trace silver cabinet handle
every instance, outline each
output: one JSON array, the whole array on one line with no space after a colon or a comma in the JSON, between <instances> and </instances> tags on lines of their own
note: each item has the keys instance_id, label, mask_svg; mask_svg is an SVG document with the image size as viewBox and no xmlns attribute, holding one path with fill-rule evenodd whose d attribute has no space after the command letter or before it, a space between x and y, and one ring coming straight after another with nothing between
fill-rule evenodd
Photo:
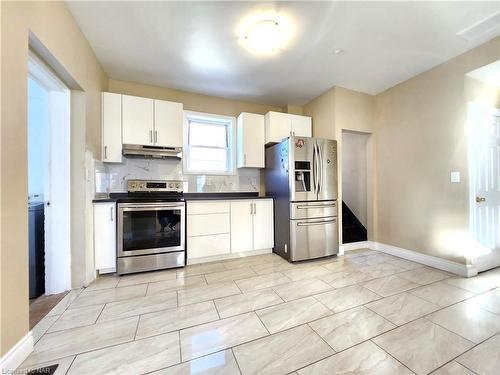
<instances>
[{"instance_id":1,"label":"silver cabinet handle","mask_svg":"<svg viewBox=\"0 0 500 375\"><path fill-rule=\"evenodd\" d=\"M105 144L104 149L104 159L107 159L107 147Z\"/></svg>"},{"instance_id":2,"label":"silver cabinet handle","mask_svg":"<svg viewBox=\"0 0 500 375\"><path fill-rule=\"evenodd\" d=\"M158 141L158 133L156 129L155 131L155 143L159 142Z\"/></svg>"},{"instance_id":3,"label":"silver cabinet handle","mask_svg":"<svg viewBox=\"0 0 500 375\"><path fill-rule=\"evenodd\" d=\"M246 167L246 163L247 157L246 159L246 154L244 154L244 164Z\"/></svg>"},{"instance_id":4,"label":"silver cabinet handle","mask_svg":"<svg viewBox=\"0 0 500 375\"><path fill-rule=\"evenodd\" d=\"M250 203L250 214L253 215L253 205L254 204Z\"/></svg>"},{"instance_id":5,"label":"silver cabinet handle","mask_svg":"<svg viewBox=\"0 0 500 375\"><path fill-rule=\"evenodd\" d=\"M112 207L110 207L110 220L113 221L114 221L114 208Z\"/></svg>"},{"instance_id":6,"label":"silver cabinet handle","mask_svg":"<svg viewBox=\"0 0 500 375\"><path fill-rule=\"evenodd\" d=\"M153 143L153 132L151 129L149 132L150 139L150 143Z\"/></svg>"},{"instance_id":7,"label":"silver cabinet handle","mask_svg":"<svg viewBox=\"0 0 500 375\"><path fill-rule=\"evenodd\" d=\"M253 203L254 210L254 214L256 214L256 203Z\"/></svg>"}]
</instances>

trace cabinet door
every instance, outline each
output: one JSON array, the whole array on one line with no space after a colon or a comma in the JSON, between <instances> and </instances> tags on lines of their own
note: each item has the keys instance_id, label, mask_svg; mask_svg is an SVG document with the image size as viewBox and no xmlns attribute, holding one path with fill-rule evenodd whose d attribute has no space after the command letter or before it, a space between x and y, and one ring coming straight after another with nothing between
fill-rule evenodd
<instances>
[{"instance_id":1,"label":"cabinet door","mask_svg":"<svg viewBox=\"0 0 500 375\"><path fill-rule=\"evenodd\" d=\"M103 270L99 273L114 272L116 267L116 206L114 202L109 203L94 203L94 240L95 266L96 270Z\"/></svg>"},{"instance_id":2,"label":"cabinet door","mask_svg":"<svg viewBox=\"0 0 500 375\"><path fill-rule=\"evenodd\" d=\"M311 117L305 116L295 115L291 115L291 130L294 136L308 137L312 137L312 121Z\"/></svg>"},{"instance_id":3,"label":"cabinet door","mask_svg":"<svg viewBox=\"0 0 500 375\"><path fill-rule=\"evenodd\" d=\"M103 92L102 95L101 111L102 131L102 149L101 154L103 162L122 162L122 112L121 95L112 93Z\"/></svg>"},{"instance_id":4,"label":"cabinet door","mask_svg":"<svg viewBox=\"0 0 500 375\"><path fill-rule=\"evenodd\" d=\"M188 259L192 259L223 255L230 254L231 250L231 246L230 243L231 239L229 234L221 234L217 235L200 236L192 237L187 237L187 255Z\"/></svg>"},{"instance_id":5,"label":"cabinet door","mask_svg":"<svg viewBox=\"0 0 500 375\"><path fill-rule=\"evenodd\" d=\"M149 145L153 145L153 111L154 103L153 99L122 95L122 134L123 144Z\"/></svg>"},{"instance_id":6,"label":"cabinet door","mask_svg":"<svg viewBox=\"0 0 500 375\"><path fill-rule=\"evenodd\" d=\"M156 145L168 147L183 147L183 104L168 101L154 100L154 141Z\"/></svg>"},{"instance_id":7,"label":"cabinet door","mask_svg":"<svg viewBox=\"0 0 500 375\"><path fill-rule=\"evenodd\" d=\"M253 230L253 241L255 250L266 249L274 248L274 231L273 208L273 199L260 199L254 201Z\"/></svg>"},{"instance_id":8,"label":"cabinet door","mask_svg":"<svg viewBox=\"0 0 500 375\"><path fill-rule=\"evenodd\" d=\"M265 138L266 144L271 142L274 143L278 143L291 135L291 119L289 114L277 112L268 112L265 116Z\"/></svg>"},{"instance_id":9,"label":"cabinet door","mask_svg":"<svg viewBox=\"0 0 500 375\"><path fill-rule=\"evenodd\" d=\"M237 127L237 164L238 168L246 167L255 168L265 168L265 139L264 116L259 114L246 113L242 113L238 116Z\"/></svg>"},{"instance_id":10,"label":"cabinet door","mask_svg":"<svg viewBox=\"0 0 500 375\"><path fill-rule=\"evenodd\" d=\"M249 251L253 250L253 214L252 216L253 209L251 200L246 200L242 201L231 201L231 252L234 253Z\"/></svg>"}]
</instances>

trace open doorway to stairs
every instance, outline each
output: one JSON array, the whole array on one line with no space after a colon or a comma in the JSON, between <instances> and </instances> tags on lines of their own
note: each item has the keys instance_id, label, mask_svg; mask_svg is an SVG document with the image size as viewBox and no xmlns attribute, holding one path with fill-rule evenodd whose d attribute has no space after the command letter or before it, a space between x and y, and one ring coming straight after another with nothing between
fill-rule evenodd
<instances>
[{"instance_id":1,"label":"open doorway to stairs","mask_svg":"<svg viewBox=\"0 0 500 375\"><path fill-rule=\"evenodd\" d=\"M470 230L473 238L466 255L470 262L479 272L500 266L500 60L468 73L465 78L466 98L468 102L467 111L467 132L469 179Z\"/></svg>"},{"instance_id":2,"label":"open doorway to stairs","mask_svg":"<svg viewBox=\"0 0 500 375\"><path fill-rule=\"evenodd\" d=\"M29 60L28 95L28 188L29 244L29 269L30 327L34 326L65 294L71 288L70 195L70 91L54 73L35 54L30 53Z\"/></svg>"},{"instance_id":3,"label":"open doorway to stairs","mask_svg":"<svg viewBox=\"0 0 500 375\"><path fill-rule=\"evenodd\" d=\"M368 177L367 154L368 140L371 134L344 130L342 132L342 240L343 244L367 241L368 213Z\"/></svg>"}]
</instances>

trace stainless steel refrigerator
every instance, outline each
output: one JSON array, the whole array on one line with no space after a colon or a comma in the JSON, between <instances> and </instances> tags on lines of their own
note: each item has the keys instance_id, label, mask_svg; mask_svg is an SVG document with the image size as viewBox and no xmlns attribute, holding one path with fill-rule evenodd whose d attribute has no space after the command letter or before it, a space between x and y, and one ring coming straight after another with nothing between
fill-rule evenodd
<instances>
[{"instance_id":1,"label":"stainless steel refrigerator","mask_svg":"<svg viewBox=\"0 0 500 375\"><path fill-rule=\"evenodd\" d=\"M289 261L297 261L324 257L338 253L339 247L338 237L337 198L338 193L337 184L337 141L316 138L300 137L293 136L266 149L266 161L265 178L266 194L274 197L275 201L275 246L274 251Z\"/></svg>"}]
</instances>

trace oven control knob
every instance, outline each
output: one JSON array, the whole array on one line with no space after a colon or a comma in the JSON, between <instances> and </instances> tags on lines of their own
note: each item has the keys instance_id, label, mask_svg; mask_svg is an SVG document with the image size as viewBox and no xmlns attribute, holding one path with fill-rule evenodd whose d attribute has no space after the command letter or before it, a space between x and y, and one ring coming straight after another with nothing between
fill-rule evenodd
<instances>
[{"instance_id":1,"label":"oven control knob","mask_svg":"<svg viewBox=\"0 0 500 375\"><path fill-rule=\"evenodd\" d=\"M173 183L169 183L168 187L169 185L169 188L174 188L174 184Z\"/></svg>"},{"instance_id":2,"label":"oven control knob","mask_svg":"<svg viewBox=\"0 0 500 375\"><path fill-rule=\"evenodd\" d=\"M180 187L180 183L176 183L175 186L178 190Z\"/></svg>"}]
</instances>

